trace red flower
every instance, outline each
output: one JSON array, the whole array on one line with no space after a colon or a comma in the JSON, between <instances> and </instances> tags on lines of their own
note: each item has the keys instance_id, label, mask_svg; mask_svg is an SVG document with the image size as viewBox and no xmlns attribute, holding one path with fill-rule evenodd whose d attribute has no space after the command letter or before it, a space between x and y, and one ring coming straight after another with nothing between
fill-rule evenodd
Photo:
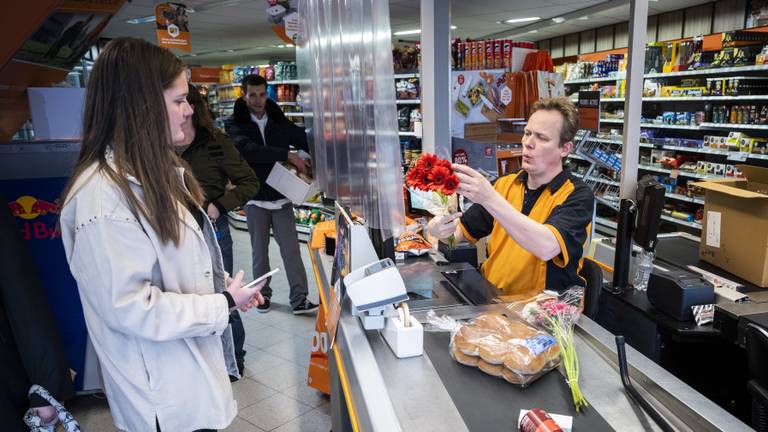
<instances>
[{"instance_id":1,"label":"red flower","mask_svg":"<svg viewBox=\"0 0 768 432\"><path fill-rule=\"evenodd\" d=\"M456 192L456 190L459 184L459 180L457 176L452 174L446 178L442 188L441 192L446 195L450 195Z\"/></svg>"},{"instance_id":2,"label":"red flower","mask_svg":"<svg viewBox=\"0 0 768 432\"><path fill-rule=\"evenodd\" d=\"M450 170L444 167L440 166L435 166L430 173L429 177L433 185L440 187L445 183L445 181L451 174Z\"/></svg>"},{"instance_id":3,"label":"red flower","mask_svg":"<svg viewBox=\"0 0 768 432\"><path fill-rule=\"evenodd\" d=\"M426 153L418 160L417 167L419 163L422 169L430 171L435 167L439 160L437 156L433 154Z\"/></svg>"},{"instance_id":4,"label":"red flower","mask_svg":"<svg viewBox=\"0 0 768 432\"><path fill-rule=\"evenodd\" d=\"M447 160L443 159L439 159L435 165L437 167L444 167L450 170L452 175L453 172L451 162Z\"/></svg>"}]
</instances>

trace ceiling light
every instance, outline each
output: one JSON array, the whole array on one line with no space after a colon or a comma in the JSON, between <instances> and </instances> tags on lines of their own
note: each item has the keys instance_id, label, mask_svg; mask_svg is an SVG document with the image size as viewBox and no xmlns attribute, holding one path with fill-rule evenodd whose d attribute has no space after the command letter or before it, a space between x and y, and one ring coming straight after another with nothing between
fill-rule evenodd
<instances>
[{"instance_id":1,"label":"ceiling light","mask_svg":"<svg viewBox=\"0 0 768 432\"><path fill-rule=\"evenodd\" d=\"M581 20L588 20L589 18L589 16L582 16L577 19Z\"/></svg>"},{"instance_id":2,"label":"ceiling light","mask_svg":"<svg viewBox=\"0 0 768 432\"><path fill-rule=\"evenodd\" d=\"M228 49L227 48L226 52L232 53L236 51L233 49Z\"/></svg>"},{"instance_id":3,"label":"ceiling light","mask_svg":"<svg viewBox=\"0 0 768 432\"><path fill-rule=\"evenodd\" d=\"M198 55L194 53L192 53L188 55L191 57L194 57Z\"/></svg>"},{"instance_id":4,"label":"ceiling light","mask_svg":"<svg viewBox=\"0 0 768 432\"><path fill-rule=\"evenodd\" d=\"M529 34L534 33L538 33L538 30L536 29L532 30L531 30L528 32Z\"/></svg>"},{"instance_id":5,"label":"ceiling light","mask_svg":"<svg viewBox=\"0 0 768 432\"><path fill-rule=\"evenodd\" d=\"M129 19L125 20L126 23L131 24L143 24L148 23L155 22L156 18L155 14L150 16L148 16L137 18Z\"/></svg>"},{"instance_id":6,"label":"ceiling light","mask_svg":"<svg viewBox=\"0 0 768 432\"><path fill-rule=\"evenodd\" d=\"M270 66L270 64L263 64L261 65L256 66L260 68L265 68Z\"/></svg>"},{"instance_id":7,"label":"ceiling light","mask_svg":"<svg viewBox=\"0 0 768 432\"><path fill-rule=\"evenodd\" d=\"M456 30L457 28L457 26L452 25L450 26L451 30Z\"/></svg>"},{"instance_id":8,"label":"ceiling light","mask_svg":"<svg viewBox=\"0 0 768 432\"><path fill-rule=\"evenodd\" d=\"M395 32L392 34L396 36L400 36L416 34L422 33L420 29L412 29L414 30L408 30Z\"/></svg>"},{"instance_id":9,"label":"ceiling light","mask_svg":"<svg viewBox=\"0 0 768 432\"><path fill-rule=\"evenodd\" d=\"M524 18L510 19L503 22L509 24L510 24L526 22L535 21L537 21L541 19L540 17L526 17L528 18Z\"/></svg>"},{"instance_id":10,"label":"ceiling light","mask_svg":"<svg viewBox=\"0 0 768 432\"><path fill-rule=\"evenodd\" d=\"M552 21L558 24L565 22L565 18L561 17L555 17L557 18L552 18Z\"/></svg>"}]
</instances>

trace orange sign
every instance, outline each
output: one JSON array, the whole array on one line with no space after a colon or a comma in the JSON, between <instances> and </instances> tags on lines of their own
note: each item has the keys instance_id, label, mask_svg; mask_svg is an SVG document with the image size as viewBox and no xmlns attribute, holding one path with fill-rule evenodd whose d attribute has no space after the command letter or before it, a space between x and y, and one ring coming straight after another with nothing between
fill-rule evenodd
<instances>
[{"instance_id":1,"label":"orange sign","mask_svg":"<svg viewBox=\"0 0 768 432\"><path fill-rule=\"evenodd\" d=\"M200 84L209 83L214 84L218 83L220 78L221 68L207 67L190 67L191 77L190 81L193 83Z\"/></svg>"},{"instance_id":2,"label":"orange sign","mask_svg":"<svg viewBox=\"0 0 768 432\"><path fill-rule=\"evenodd\" d=\"M328 366L328 361L329 341L325 318L324 308L320 307L318 312L315 329L311 344L310 363L308 371L308 379L307 384L311 387L326 394L330 394Z\"/></svg>"},{"instance_id":3,"label":"orange sign","mask_svg":"<svg viewBox=\"0 0 768 432\"><path fill-rule=\"evenodd\" d=\"M157 5L155 9L157 28L157 32L158 46L165 48L176 48L186 52L191 52L190 37L188 23L188 19L185 6L177 3L163 3Z\"/></svg>"}]
</instances>

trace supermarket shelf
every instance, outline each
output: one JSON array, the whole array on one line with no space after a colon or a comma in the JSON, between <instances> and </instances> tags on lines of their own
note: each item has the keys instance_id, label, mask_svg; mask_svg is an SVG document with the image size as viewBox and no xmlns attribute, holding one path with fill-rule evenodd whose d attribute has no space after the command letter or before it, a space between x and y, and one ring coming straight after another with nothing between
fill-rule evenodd
<instances>
[{"instance_id":1,"label":"supermarket shelf","mask_svg":"<svg viewBox=\"0 0 768 432\"><path fill-rule=\"evenodd\" d=\"M665 215L662 214L661 218L667 221L692 228L696 229L701 230L702 227L700 223L695 222L691 222L679 219L678 219Z\"/></svg>"},{"instance_id":2,"label":"supermarket shelf","mask_svg":"<svg viewBox=\"0 0 768 432\"><path fill-rule=\"evenodd\" d=\"M701 179L716 178L720 176L709 175L707 174L701 174L693 172L681 170L677 170L678 175L688 177ZM637 167L643 170L656 172L670 174L673 170L668 169L660 167L656 167L651 165L645 165L641 164Z\"/></svg>"},{"instance_id":3,"label":"supermarket shelf","mask_svg":"<svg viewBox=\"0 0 768 432\"><path fill-rule=\"evenodd\" d=\"M768 130L768 125L752 125L742 124L720 123L706 123L706 122L699 125L703 128L722 129L738 129L761 130Z\"/></svg>"},{"instance_id":4,"label":"supermarket shelf","mask_svg":"<svg viewBox=\"0 0 768 432\"><path fill-rule=\"evenodd\" d=\"M589 139L588 137L588 141L598 142L612 144L621 144L624 143L620 140L613 140L609 139L597 138L590 137Z\"/></svg>"},{"instance_id":5,"label":"supermarket shelf","mask_svg":"<svg viewBox=\"0 0 768 432\"><path fill-rule=\"evenodd\" d=\"M594 221L598 224L604 226L614 229L618 229L617 223L604 218L599 217L595 217Z\"/></svg>"},{"instance_id":6,"label":"supermarket shelf","mask_svg":"<svg viewBox=\"0 0 768 432\"><path fill-rule=\"evenodd\" d=\"M274 81L268 81L267 84L270 85L289 85L291 84L296 85L300 84L298 79L294 80L290 80Z\"/></svg>"},{"instance_id":7,"label":"supermarket shelf","mask_svg":"<svg viewBox=\"0 0 768 432\"><path fill-rule=\"evenodd\" d=\"M299 113L288 112L284 113L286 117L312 117L313 113L310 112L306 113Z\"/></svg>"},{"instance_id":8,"label":"supermarket shelf","mask_svg":"<svg viewBox=\"0 0 768 432\"><path fill-rule=\"evenodd\" d=\"M228 104L232 104L238 99L225 99L213 103L212 105L214 104L223 105Z\"/></svg>"},{"instance_id":9,"label":"supermarket shelf","mask_svg":"<svg viewBox=\"0 0 768 432\"><path fill-rule=\"evenodd\" d=\"M589 177L585 180L594 181L605 184L618 187L621 185L617 182L612 181L594 177Z\"/></svg>"},{"instance_id":10,"label":"supermarket shelf","mask_svg":"<svg viewBox=\"0 0 768 432\"><path fill-rule=\"evenodd\" d=\"M755 65L749 66L724 68L710 69L694 70L675 72L646 74L644 78L661 78L682 76L705 75L720 75L734 73L764 71L768 71L768 65Z\"/></svg>"},{"instance_id":11,"label":"supermarket shelf","mask_svg":"<svg viewBox=\"0 0 768 432\"><path fill-rule=\"evenodd\" d=\"M330 209L320 203L304 202L298 205L296 204L293 206L297 207L301 206L302 207L307 207L320 209L329 210L333 210L332 208Z\"/></svg>"},{"instance_id":12,"label":"supermarket shelf","mask_svg":"<svg viewBox=\"0 0 768 432\"><path fill-rule=\"evenodd\" d=\"M575 84L594 83L599 82L616 81L624 78L618 77L602 77L598 78L588 78L564 81L565 85Z\"/></svg>"},{"instance_id":13,"label":"supermarket shelf","mask_svg":"<svg viewBox=\"0 0 768 432\"><path fill-rule=\"evenodd\" d=\"M754 72L762 71L768 73L768 65L753 65L748 66L725 68L694 70L676 72L660 73L652 73L643 75L645 79L656 78L662 78L684 76L720 75L735 73ZM616 77L584 78L585 79L567 80L563 83L567 85L610 81L614 81L626 78L621 75Z\"/></svg>"},{"instance_id":14,"label":"supermarket shelf","mask_svg":"<svg viewBox=\"0 0 768 432\"><path fill-rule=\"evenodd\" d=\"M685 152L718 155L726 156L730 153L728 151L715 149L697 148L678 146L666 145L662 145L661 148L665 150L680 151Z\"/></svg>"},{"instance_id":15,"label":"supermarket shelf","mask_svg":"<svg viewBox=\"0 0 768 432\"><path fill-rule=\"evenodd\" d=\"M619 124L623 124L625 120L621 119L606 119L600 118L599 121L601 123Z\"/></svg>"},{"instance_id":16,"label":"supermarket shelf","mask_svg":"<svg viewBox=\"0 0 768 432\"><path fill-rule=\"evenodd\" d=\"M419 99L397 99L396 102L398 105L402 105L411 104L417 105L421 104L421 100Z\"/></svg>"},{"instance_id":17,"label":"supermarket shelf","mask_svg":"<svg viewBox=\"0 0 768 432\"><path fill-rule=\"evenodd\" d=\"M408 136L417 137L416 133L414 132L404 132L400 131L398 134L400 135L398 136Z\"/></svg>"},{"instance_id":18,"label":"supermarket shelf","mask_svg":"<svg viewBox=\"0 0 768 432\"><path fill-rule=\"evenodd\" d=\"M569 158L585 161L587 161L589 160L580 155L575 153L571 153L569 156Z\"/></svg>"},{"instance_id":19,"label":"supermarket shelf","mask_svg":"<svg viewBox=\"0 0 768 432\"><path fill-rule=\"evenodd\" d=\"M275 102L280 106L298 106L298 103L296 102Z\"/></svg>"},{"instance_id":20,"label":"supermarket shelf","mask_svg":"<svg viewBox=\"0 0 768 432\"><path fill-rule=\"evenodd\" d=\"M420 77L420 73L407 73L405 74L395 74L394 77L396 79L418 78Z\"/></svg>"},{"instance_id":21,"label":"supermarket shelf","mask_svg":"<svg viewBox=\"0 0 768 432\"><path fill-rule=\"evenodd\" d=\"M689 96L683 97L644 97L642 102L675 102L698 101L721 101L719 102L736 101L763 100L768 100L768 95L746 95L744 96L707 96L693 97ZM615 103L624 102L625 98L605 98L600 100L601 103Z\"/></svg>"},{"instance_id":22,"label":"supermarket shelf","mask_svg":"<svg viewBox=\"0 0 768 432\"><path fill-rule=\"evenodd\" d=\"M668 198L680 201L689 202L702 205L704 204L704 200L700 198L695 198L677 194L671 193L667 193L665 196Z\"/></svg>"}]
</instances>

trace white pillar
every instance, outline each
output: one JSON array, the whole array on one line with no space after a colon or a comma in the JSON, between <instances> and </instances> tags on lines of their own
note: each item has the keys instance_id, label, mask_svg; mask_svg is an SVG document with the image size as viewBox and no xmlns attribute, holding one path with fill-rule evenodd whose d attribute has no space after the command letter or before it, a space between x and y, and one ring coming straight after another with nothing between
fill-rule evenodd
<instances>
[{"instance_id":1,"label":"white pillar","mask_svg":"<svg viewBox=\"0 0 768 432\"><path fill-rule=\"evenodd\" d=\"M423 122L423 129L422 148L424 152L435 153L441 158L450 159L451 155L450 96L451 61L450 34L450 1L444 0L421 0L421 75L420 79L421 89L421 102Z\"/></svg>"},{"instance_id":2,"label":"white pillar","mask_svg":"<svg viewBox=\"0 0 768 432\"><path fill-rule=\"evenodd\" d=\"M628 56L628 62L626 74L626 84L624 109L625 117L623 133L622 162L620 185L620 192L621 198L634 199L638 173L640 125L642 112L642 96L647 22L648 16L648 0L630 0L630 10Z\"/></svg>"}]
</instances>

